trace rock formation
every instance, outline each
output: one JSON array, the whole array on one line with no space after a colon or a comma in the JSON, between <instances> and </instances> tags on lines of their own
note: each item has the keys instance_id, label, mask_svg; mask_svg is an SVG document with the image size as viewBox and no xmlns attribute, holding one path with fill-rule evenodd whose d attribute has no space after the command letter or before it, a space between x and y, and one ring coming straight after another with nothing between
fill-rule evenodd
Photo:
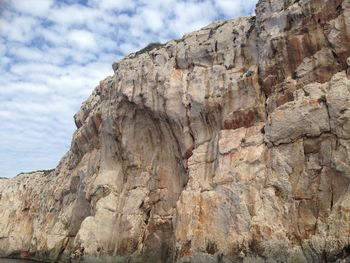
<instances>
[{"instance_id":1,"label":"rock formation","mask_svg":"<svg viewBox=\"0 0 350 263\"><path fill-rule=\"evenodd\" d=\"M256 16L214 23L196 32L185 35L181 40L150 46L113 64L115 74L102 81L75 116L77 128L69 152L64 156L56 169L48 175L41 172L20 175L11 180L0 179L0 255L4 257L28 258L56 262L265 262L350 262L350 79L347 75L350 53L350 0L260 0L256 8Z\"/></svg>"}]
</instances>

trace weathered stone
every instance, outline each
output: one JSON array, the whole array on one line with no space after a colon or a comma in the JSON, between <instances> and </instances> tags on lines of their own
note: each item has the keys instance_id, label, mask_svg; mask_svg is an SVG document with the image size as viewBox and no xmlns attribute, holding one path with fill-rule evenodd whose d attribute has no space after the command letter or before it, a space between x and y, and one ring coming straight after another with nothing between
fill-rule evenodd
<instances>
[{"instance_id":1,"label":"weathered stone","mask_svg":"<svg viewBox=\"0 0 350 263\"><path fill-rule=\"evenodd\" d=\"M171 41L163 45L152 45L113 64L114 75L102 80L74 117L77 126L70 149L53 172L22 174L12 179L0 179L0 256L59 262L294 262L332 262L349 261L350 179L350 82L345 73L349 67L350 45L350 2L346 0L325 1L321 0L259 0L256 16L216 22L177 41Z\"/></svg>"},{"instance_id":2,"label":"weathered stone","mask_svg":"<svg viewBox=\"0 0 350 263\"><path fill-rule=\"evenodd\" d=\"M350 81L343 72L335 75L332 79L330 83L329 91L326 96L330 119L330 124L332 132L341 138L350 139L350 110L349 112L350 104Z\"/></svg>"},{"instance_id":3,"label":"weathered stone","mask_svg":"<svg viewBox=\"0 0 350 263\"><path fill-rule=\"evenodd\" d=\"M314 99L303 98L303 99L291 102L283 105L270 114L265 130L266 134L265 135L266 141L277 145L283 143L290 143L301 137L313 137L318 136L325 132L330 132L329 118L326 103L322 101Z\"/></svg>"}]
</instances>

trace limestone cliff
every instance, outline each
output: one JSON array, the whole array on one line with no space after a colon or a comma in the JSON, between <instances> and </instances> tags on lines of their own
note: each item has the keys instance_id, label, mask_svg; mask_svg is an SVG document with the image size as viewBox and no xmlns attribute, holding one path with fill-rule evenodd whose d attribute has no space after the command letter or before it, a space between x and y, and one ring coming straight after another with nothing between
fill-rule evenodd
<instances>
[{"instance_id":1,"label":"limestone cliff","mask_svg":"<svg viewBox=\"0 0 350 263\"><path fill-rule=\"evenodd\" d=\"M259 0L255 16L214 23L177 41L171 41L163 45L152 45L113 64L115 74L102 81L75 116L77 129L73 136L71 148L54 171L47 175L42 172L20 175L11 180L0 179L0 256L27 258L55 262L286 262L350 262L350 83L347 59L350 55L350 0Z\"/></svg>"}]
</instances>

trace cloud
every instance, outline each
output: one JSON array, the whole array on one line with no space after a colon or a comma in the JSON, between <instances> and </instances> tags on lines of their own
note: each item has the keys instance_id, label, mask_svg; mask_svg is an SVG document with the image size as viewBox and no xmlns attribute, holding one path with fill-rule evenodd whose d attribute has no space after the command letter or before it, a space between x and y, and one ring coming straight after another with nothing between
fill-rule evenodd
<instances>
[{"instance_id":1,"label":"cloud","mask_svg":"<svg viewBox=\"0 0 350 263\"><path fill-rule=\"evenodd\" d=\"M13 41L25 43L30 41L33 37L33 30L41 23L33 17L21 15L17 15L14 13L7 12L3 12L0 19L0 36L8 40L9 41Z\"/></svg>"},{"instance_id":2,"label":"cloud","mask_svg":"<svg viewBox=\"0 0 350 263\"><path fill-rule=\"evenodd\" d=\"M217 19L230 19L236 16L252 14L257 0L247 0L243 2L238 0L137 0L133 1L109 0L0 0L0 124L0 176L13 176L22 171L53 168L69 147L72 134L75 128L73 116L100 80L113 73L111 66L112 62L153 42L163 42L180 37L184 34L202 27Z\"/></svg>"},{"instance_id":3,"label":"cloud","mask_svg":"<svg viewBox=\"0 0 350 263\"><path fill-rule=\"evenodd\" d=\"M89 2L91 5L102 9L103 10L110 10L114 9L115 10L122 11L133 10L137 4L137 1L133 1L115 0L93 0Z\"/></svg>"},{"instance_id":4,"label":"cloud","mask_svg":"<svg viewBox=\"0 0 350 263\"><path fill-rule=\"evenodd\" d=\"M73 30L69 33L68 38L68 40L71 46L73 47L77 47L80 49L89 50L93 50L97 48L97 44L94 36L91 32L84 30Z\"/></svg>"},{"instance_id":5,"label":"cloud","mask_svg":"<svg viewBox=\"0 0 350 263\"><path fill-rule=\"evenodd\" d=\"M7 50L6 45L2 42L0 42L0 57L3 57L5 54Z\"/></svg>"},{"instance_id":6,"label":"cloud","mask_svg":"<svg viewBox=\"0 0 350 263\"><path fill-rule=\"evenodd\" d=\"M252 14L254 10L253 11L251 7L255 5L256 4L256 0L245 0L244 4L241 3L243 2L228 0L216 0L215 3L217 8L223 15L228 17L237 16L244 14Z\"/></svg>"},{"instance_id":7,"label":"cloud","mask_svg":"<svg viewBox=\"0 0 350 263\"><path fill-rule=\"evenodd\" d=\"M15 45L11 47L10 46L9 53L15 57L19 60L37 61L41 61L45 59L44 53L40 50L34 47L32 47L32 48L20 45Z\"/></svg>"},{"instance_id":8,"label":"cloud","mask_svg":"<svg viewBox=\"0 0 350 263\"><path fill-rule=\"evenodd\" d=\"M13 74L26 77L32 75L30 74L56 76L61 74L61 67L46 63L37 63L31 62L29 63L17 63L12 65L10 70Z\"/></svg>"},{"instance_id":9,"label":"cloud","mask_svg":"<svg viewBox=\"0 0 350 263\"><path fill-rule=\"evenodd\" d=\"M72 5L59 5L54 9L50 10L47 20L51 21L59 25L68 27L69 26L75 25L75 26L79 25L83 26L87 25L91 26L91 22L95 21L102 16L103 13L99 10L78 4L74 4Z\"/></svg>"},{"instance_id":10,"label":"cloud","mask_svg":"<svg viewBox=\"0 0 350 263\"><path fill-rule=\"evenodd\" d=\"M54 2L51 0L12 0L14 1L10 1L11 6L16 12L37 16L45 16L50 10L50 9Z\"/></svg>"},{"instance_id":11,"label":"cloud","mask_svg":"<svg viewBox=\"0 0 350 263\"><path fill-rule=\"evenodd\" d=\"M151 31L156 32L164 28L164 22L163 20L164 18L162 13L156 10L153 10L149 8L145 8L141 13L140 16L147 19L144 21L143 21L145 24Z\"/></svg>"},{"instance_id":12,"label":"cloud","mask_svg":"<svg viewBox=\"0 0 350 263\"><path fill-rule=\"evenodd\" d=\"M26 95L27 96L29 95L42 96L50 92L50 90L46 85L34 83L26 82L20 82L20 81L16 83L11 83L7 82L6 84L6 88L4 88L0 89L0 97L9 96L13 97L14 93L18 93L20 92Z\"/></svg>"}]
</instances>

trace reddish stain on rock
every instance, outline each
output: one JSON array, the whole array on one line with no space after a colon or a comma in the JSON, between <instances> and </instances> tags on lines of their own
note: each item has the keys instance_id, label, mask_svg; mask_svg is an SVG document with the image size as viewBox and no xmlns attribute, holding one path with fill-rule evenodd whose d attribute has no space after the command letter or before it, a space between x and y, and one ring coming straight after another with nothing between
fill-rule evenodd
<instances>
[{"instance_id":1,"label":"reddish stain on rock","mask_svg":"<svg viewBox=\"0 0 350 263\"><path fill-rule=\"evenodd\" d=\"M253 126L254 124L256 113L255 115L255 110L251 109L250 110L242 111L238 111L234 112L232 118L224 121L224 129L235 129L243 127L247 128Z\"/></svg>"},{"instance_id":2,"label":"reddish stain on rock","mask_svg":"<svg viewBox=\"0 0 350 263\"><path fill-rule=\"evenodd\" d=\"M278 107L286 103L294 100L294 97L293 92L289 91L285 92L287 93L281 95L277 97L276 102L276 107Z\"/></svg>"}]
</instances>

